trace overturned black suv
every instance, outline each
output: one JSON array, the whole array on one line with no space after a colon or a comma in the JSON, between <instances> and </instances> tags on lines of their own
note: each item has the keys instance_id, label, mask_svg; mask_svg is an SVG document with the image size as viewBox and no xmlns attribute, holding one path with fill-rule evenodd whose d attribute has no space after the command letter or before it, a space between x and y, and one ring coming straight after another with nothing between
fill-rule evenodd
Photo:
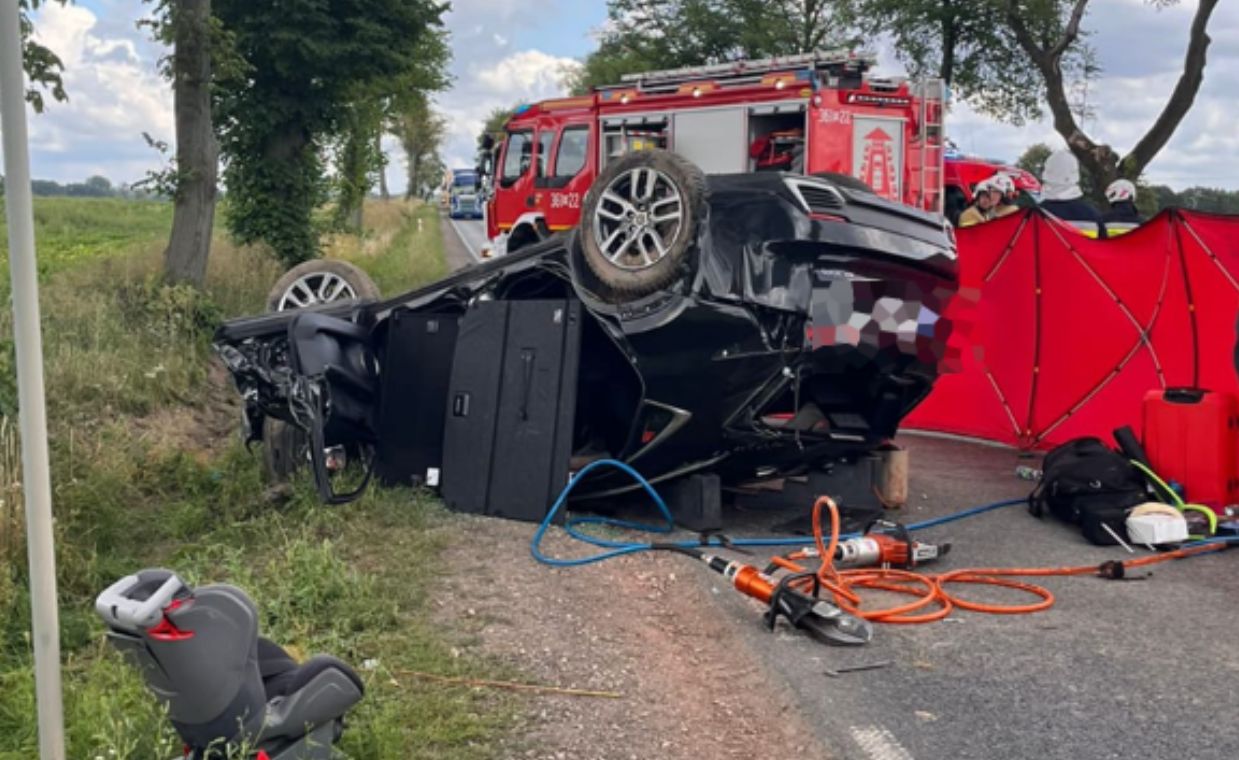
<instances>
[{"instance_id":1,"label":"overturned black suv","mask_svg":"<svg viewBox=\"0 0 1239 760\"><path fill-rule=\"evenodd\" d=\"M693 164L670 152L633 153L609 164L585 199L581 224L572 233L463 269L429 286L386 300L366 300L366 285L328 284L314 263L291 281L276 307L314 305L230 322L220 328L214 341L245 399L250 438L263 439L286 467L311 464L324 499L342 502L359 492L374 471L386 482L440 485L450 504L509 516L537 517L571 472L600 457L625 461L654 483L708 470L731 484L800 474L877 447L893 436L901 419L929 392L939 372L951 326L942 314L958 283L951 230L937 217L880 198L851 177L768 173L705 177ZM590 475L575 491L583 499L616 492L626 485L613 474ZM522 498L534 506L515 512L501 504Z\"/></svg>"}]
</instances>

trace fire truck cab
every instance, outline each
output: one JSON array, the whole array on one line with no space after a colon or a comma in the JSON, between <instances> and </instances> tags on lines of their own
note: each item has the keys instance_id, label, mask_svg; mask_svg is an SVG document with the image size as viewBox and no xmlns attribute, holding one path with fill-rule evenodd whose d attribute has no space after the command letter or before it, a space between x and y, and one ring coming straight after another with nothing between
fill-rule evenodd
<instances>
[{"instance_id":1,"label":"fire truck cab","mask_svg":"<svg viewBox=\"0 0 1239 760\"><path fill-rule=\"evenodd\" d=\"M916 81L869 76L875 57L850 51L821 51L809 54L627 75L619 85L600 87L588 95L543 101L519 108L509 121L493 167L493 192L487 206L487 232L497 255L512 251L577 225L586 193L603 167L626 152L657 148L671 150L695 162L707 175L770 171L847 174L864 182L879 196L940 214L944 208L943 84L937 80Z\"/></svg>"}]
</instances>

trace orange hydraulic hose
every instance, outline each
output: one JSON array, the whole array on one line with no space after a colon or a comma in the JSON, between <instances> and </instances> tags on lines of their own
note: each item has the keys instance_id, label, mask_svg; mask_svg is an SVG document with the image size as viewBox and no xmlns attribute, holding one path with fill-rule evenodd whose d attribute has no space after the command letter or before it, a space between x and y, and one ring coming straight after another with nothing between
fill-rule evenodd
<instances>
[{"instance_id":1,"label":"orange hydraulic hose","mask_svg":"<svg viewBox=\"0 0 1239 760\"><path fill-rule=\"evenodd\" d=\"M990 614L1027 614L1049 609L1055 602L1053 594L1042 586L1014 579L1021 577L1057 577L1101 574L1102 567L1094 565L1050 568L969 568L933 575L891 568L835 569L833 559L839 541L840 523L837 505L827 496L820 496L813 506L812 521L816 550L821 563L815 574L821 586L841 609L870 621L895 624L912 624L933 622L945 618L955 607ZM944 587L950 584L971 584L996 586L1024 592L1038 598L1035 602L1023 604L995 604L969 601L948 593ZM1226 548L1226 544L1208 544L1110 564L1121 569L1138 568ZM862 609L861 589L881 590L915 597L912 601L882 609ZM792 573L805 573L810 571L797 562L808 557L807 552L796 552L785 557L775 557L772 563ZM830 511L830 530L828 536L823 533L821 520L823 507ZM803 581L798 587L807 592L813 584Z\"/></svg>"}]
</instances>

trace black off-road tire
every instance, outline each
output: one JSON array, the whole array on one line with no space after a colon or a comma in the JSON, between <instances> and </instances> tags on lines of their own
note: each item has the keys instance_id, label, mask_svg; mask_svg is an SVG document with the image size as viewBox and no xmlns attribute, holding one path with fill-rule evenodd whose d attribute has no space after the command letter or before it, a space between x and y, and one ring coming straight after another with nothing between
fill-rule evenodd
<instances>
[{"instance_id":1,"label":"black off-road tire","mask_svg":"<svg viewBox=\"0 0 1239 760\"><path fill-rule=\"evenodd\" d=\"M706 187L705 176L701 169L684 157L664 150L651 150L630 153L610 163L594 182L584 202L578 235L584 259L591 271L610 291L613 300L620 302L641 298L673 283L685 274L690 263L690 253L695 243L699 225L703 219ZM648 265L636 259L639 252L603 251L605 229L600 232L600 224L620 224L608 216L598 217L604 207L610 215L623 208L602 198L622 178L640 169L652 169L673 185L679 194L681 215L677 229L668 224L655 230L655 234L665 235L665 253ZM649 205L643 208L633 202L633 209L637 214L650 213ZM628 262L628 266L622 265L613 258Z\"/></svg>"},{"instance_id":2,"label":"black off-road tire","mask_svg":"<svg viewBox=\"0 0 1239 760\"><path fill-rule=\"evenodd\" d=\"M318 277L334 277L347 284L356 299L367 300L377 300L380 296L380 291L368 274L356 266L346 261L327 259L314 259L295 266L286 272L274 285L268 295L267 304L269 311L278 311L290 308L297 308L295 304L284 303L284 295L300 280L314 281Z\"/></svg>"}]
</instances>

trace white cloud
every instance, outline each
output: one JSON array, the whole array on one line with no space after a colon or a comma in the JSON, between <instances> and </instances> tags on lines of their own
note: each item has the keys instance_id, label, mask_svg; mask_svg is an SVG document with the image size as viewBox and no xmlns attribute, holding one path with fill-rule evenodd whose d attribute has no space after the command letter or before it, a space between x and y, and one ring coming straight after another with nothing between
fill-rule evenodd
<instances>
[{"instance_id":1,"label":"white cloud","mask_svg":"<svg viewBox=\"0 0 1239 760\"><path fill-rule=\"evenodd\" d=\"M118 182L132 182L160 161L140 136L144 131L159 139L172 140L174 129L171 91L156 69L156 60L142 58L135 39L104 36L98 31L99 19L87 8L46 3L36 17L36 38L59 56L64 64L63 77L70 101L60 104L48 98L46 112L29 120L34 176L65 181L80 180L91 174L103 174Z\"/></svg>"},{"instance_id":2,"label":"white cloud","mask_svg":"<svg viewBox=\"0 0 1239 760\"><path fill-rule=\"evenodd\" d=\"M456 32L466 29L477 35L485 36L487 30L496 30L509 29L515 26L526 26L535 24L547 18L547 13L553 9L556 0L453 0L450 11L446 17L448 25Z\"/></svg>"},{"instance_id":3,"label":"white cloud","mask_svg":"<svg viewBox=\"0 0 1239 760\"><path fill-rule=\"evenodd\" d=\"M507 108L522 102L532 102L563 94L562 80L566 72L579 63L570 58L557 56L535 49L513 50L521 38L534 30L545 35L555 35L556 8L568 0L454 0L445 21L451 35L453 87L435 97L435 106L447 121L448 128L442 152L444 161L450 166L474 166L476 139L488 115L496 108ZM403 191L405 180L403 152L394 146L388 150L389 161L388 178L393 190Z\"/></svg>"},{"instance_id":4,"label":"white cloud","mask_svg":"<svg viewBox=\"0 0 1239 760\"><path fill-rule=\"evenodd\" d=\"M491 66L476 71L476 78L481 87L495 94L504 94L517 99L541 98L562 92L564 77L581 66L576 60L552 56L537 50L527 50L510 55Z\"/></svg>"},{"instance_id":5,"label":"white cloud","mask_svg":"<svg viewBox=\"0 0 1239 760\"><path fill-rule=\"evenodd\" d=\"M443 150L445 162L450 166L473 166L476 139L487 117L494 109L510 107L519 103L538 101L564 94L564 77L581 64L570 58L553 56L538 50L524 50L490 61L472 60L458 76L453 89L437 97L437 106L448 122L448 133Z\"/></svg>"}]
</instances>

